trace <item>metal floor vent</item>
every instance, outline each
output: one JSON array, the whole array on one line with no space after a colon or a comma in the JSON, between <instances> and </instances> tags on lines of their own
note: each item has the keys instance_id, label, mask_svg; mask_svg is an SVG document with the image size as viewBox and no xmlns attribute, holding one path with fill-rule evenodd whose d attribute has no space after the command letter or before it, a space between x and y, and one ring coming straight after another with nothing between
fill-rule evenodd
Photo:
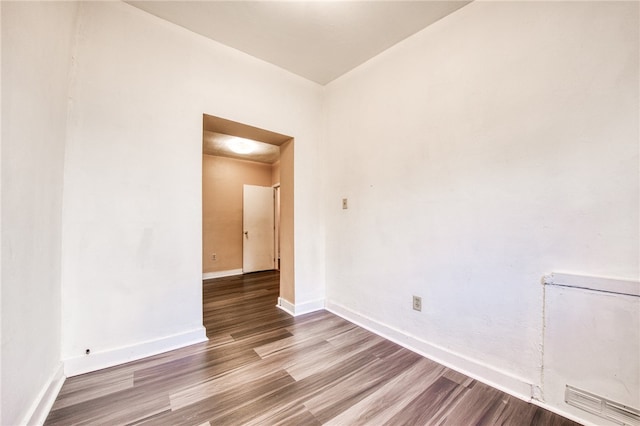
<instances>
[{"instance_id":1,"label":"metal floor vent","mask_svg":"<svg viewBox=\"0 0 640 426\"><path fill-rule=\"evenodd\" d=\"M565 392L565 402L570 405L581 409L601 417L622 425L635 426L640 426L640 411L636 409L624 405L576 388L568 385L567 384Z\"/></svg>"}]
</instances>

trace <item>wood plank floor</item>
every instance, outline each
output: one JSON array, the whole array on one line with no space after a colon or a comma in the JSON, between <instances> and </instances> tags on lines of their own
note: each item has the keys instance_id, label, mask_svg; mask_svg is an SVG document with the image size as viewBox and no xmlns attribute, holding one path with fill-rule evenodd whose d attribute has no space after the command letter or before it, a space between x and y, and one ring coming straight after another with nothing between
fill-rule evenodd
<instances>
[{"instance_id":1,"label":"wood plank floor","mask_svg":"<svg viewBox=\"0 0 640 426\"><path fill-rule=\"evenodd\" d=\"M45 424L50 425L90 424L201 425L506 425L576 425L569 420L515 398L435 363L325 311L293 318L276 308L279 276L277 272L264 272L205 281L203 287L204 321L210 341L123 365L67 379Z\"/></svg>"}]
</instances>

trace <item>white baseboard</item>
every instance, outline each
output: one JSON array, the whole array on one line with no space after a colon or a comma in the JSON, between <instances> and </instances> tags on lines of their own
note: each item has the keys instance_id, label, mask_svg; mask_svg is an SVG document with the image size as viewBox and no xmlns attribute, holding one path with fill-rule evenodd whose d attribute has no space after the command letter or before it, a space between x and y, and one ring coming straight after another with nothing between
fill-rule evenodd
<instances>
[{"instance_id":1,"label":"white baseboard","mask_svg":"<svg viewBox=\"0 0 640 426\"><path fill-rule=\"evenodd\" d=\"M240 275L244 272L243 271L242 269L234 269L232 270L220 271L203 273L202 278L204 280L216 278L218 278L230 276Z\"/></svg>"},{"instance_id":2,"label":"white baseboard","mask_svg":"<svg viewBox=\"0 0 640 426\"><path fill-rule=\"evenodd\" d=\"M42 389L26 415L20 424L29 425L43 425L61 389L65 379L63 364L61 362Z\"/></svg>"},{"instance_id":3,"label":"white baseboard","mask_svg":"<svg viewBox=\"0 0 640 426\"><path fill-rule=\"evenodd\" d=\"M523 379L497 369L478 360L475 360L425 341L363 315L335 302L327 301L325 309L378 335L396 343L414 352L468 376L527 402L531 402L535 386Z\"/></svg>"},{"instance_id":4,"label":"white baseboard","mask_svg":"<svg viewBox=\"0 0 640 426\"><path fill-rule=\"evenodd\" d=\"M295 305L295 315L302 315L308 313L317 311L325 309L325 298L321 299L318 299L310 301L299 303Z\"/></svg>"},{"instance_id":5,"label":"white baseboard","mask_svg":"<svg viewBox=\"0 0 640 426\"><path fill-rule=\"evenodd\" d=\"M297 316L316 311L324 309L325 306L324 299L319 299L298 304L294 304L280 297L279 296L277 307L283 310L293 316Z\"/></svg>"},{"instance_id":6,"label":"white baseboard","mask_svg":"<svg viewBox=\"0 0 640 426\"><path fill-rule=\"evenodd\" d=\"M278 297L278 301L276 306L287 313L292 316L295 316L295 305L285 299L281 297Z\"/></svg>"},{"instance_id":7,"label":"white baseboard","mask_svg":"<svg viewBox=\"0 0 640 426\"><path fill-rule=\"evenodd\" d=\"M140 343L134 345L78 357L70 358L63 360L64 364L64 372L67 377L70 377L106 368L173 350L194 344L203 342L208 340L206 336L206 331L204 327L198 328L182 333Z\"/></svg>"}]
</instances>

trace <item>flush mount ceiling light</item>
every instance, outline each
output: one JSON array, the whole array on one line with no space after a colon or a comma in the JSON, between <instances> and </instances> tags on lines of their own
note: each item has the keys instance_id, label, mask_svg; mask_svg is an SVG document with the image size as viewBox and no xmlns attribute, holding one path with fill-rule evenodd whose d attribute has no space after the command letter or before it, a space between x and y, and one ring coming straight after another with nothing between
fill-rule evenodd
<instances>
[{"instance_id":1,"label":"flush mount ceiling light","mask_svg":"<svg viewBox=\"0 0 640 426\"><path fill-rule=\"evenodd\" d=\"M246 160L272 164L278 160L280 155L280 148L278 145L261 142L254 139L247 139L226 134L203 130L203 154L208 155ZM241 143L235 142L239 140Z\"/></svg>"},{"instance_id":2,"label":"flush mount ceiling light","mask_svg":"<svg viewBox=\"0 0 640 426\"><path fill-rule=\"evenodd\" d=\"M252 140L236 137L235 137L227 141L227 146L234 152L238 154L249 154L253 152L256 148L256 144Z\"/></svg>"}]
</instances>

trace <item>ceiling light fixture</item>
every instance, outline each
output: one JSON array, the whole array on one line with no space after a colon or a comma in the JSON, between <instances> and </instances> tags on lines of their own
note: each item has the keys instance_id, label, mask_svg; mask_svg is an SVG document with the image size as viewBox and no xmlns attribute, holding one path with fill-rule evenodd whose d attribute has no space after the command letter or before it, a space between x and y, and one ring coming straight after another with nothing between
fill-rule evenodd
<instances>
[{"instance_id":1,"label":"ceiling light fixture","mask_svg":"<svg viewBox=\"0 0 640 426\"><path fill-rule=\"evenodd\" d=\"M227 142L227 146L234 152L238 154L247 154L252 153L256 148L256 144L252 141L247 139L235 137Z\"/></svg>"}]
</instances>

